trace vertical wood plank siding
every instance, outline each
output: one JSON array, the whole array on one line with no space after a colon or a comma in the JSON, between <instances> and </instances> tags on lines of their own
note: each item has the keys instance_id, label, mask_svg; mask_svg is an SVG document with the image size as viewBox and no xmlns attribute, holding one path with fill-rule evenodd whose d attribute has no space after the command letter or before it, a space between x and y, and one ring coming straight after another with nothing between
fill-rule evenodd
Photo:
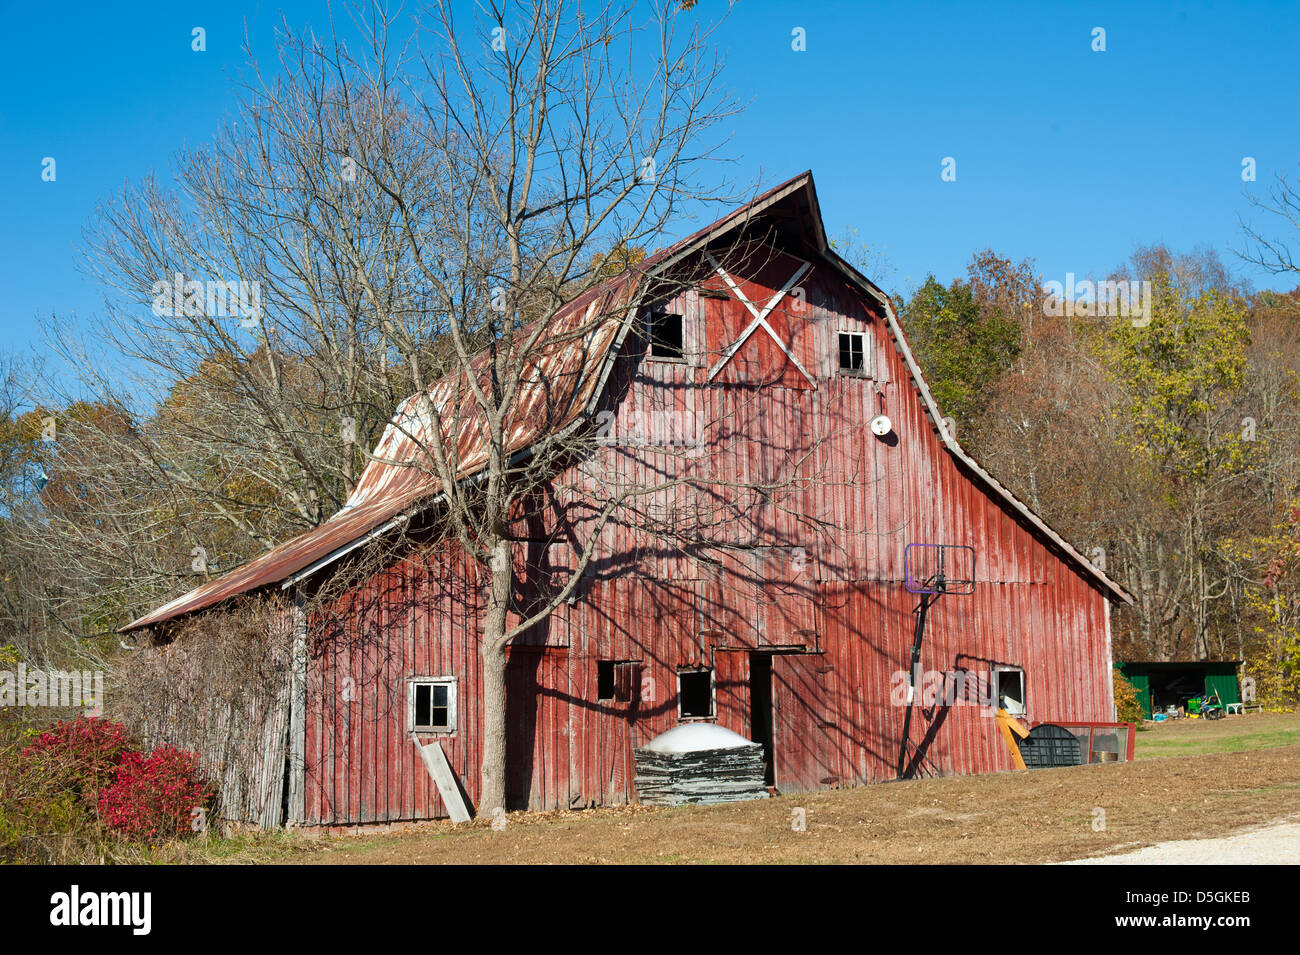
<instances>
[{"instance_id":1,"label":"vertical wood plank siding","mask_svg":"<svg viewBox=\"0 0 1300 955\"><path fill-rule=\"evenodd\" d=\"M786 792L893 779L904 710L890 701L896 673L906 666L916 598L902 586L904 547L910 542L967 544L975 548L977 584L971 596L945 596L932 608L921 665L924 670L985 672L996 666L1024 667L1028 719L1082 721L1111 719L1105 595L1054 552L1045 537L964 473L964 465L942 446L881 315L827 263L818 260L800 282L806 308L787 297L770 322L817 385L813 389L761 329L708 386L708 371L751 318L735 297L717 297L721 282L664 304L686 316L687 360L655 363L631 352L618 360L610 389L616 435L643 433L652 442L707 440L699 454L714 454L718 435L703 428L722 415L743 440L715 462L742 480L771 479L802 451L813 448L816 479L800 489L803 509L826 524L815 532L767 506L721 527L739 543L758 533L765 549L725 561L723 584L706 568L612 523L604 532L597 566L577 599L511 649L508 662L508 793L513 807L566 808L633 800L632 749L678 723L677 668L701 664L714 666L718 723L750 736L750 650L781 648L772 665L777 784ZM482 675L476 635L482 598L474 567L453 546L437 545L405 558L359 587L338 609L339 627L314 631L307 675L305 823L338 825L445 817L407 726L407 678L413 676L455 676L459 700L456 731L440 739L472 806L479 792ZM1012 768L985 707L952 706L914 714L912 739L934 733L922 772L967 773ZM598 660L638 661L647 693L634 703L597 700ZM766 302L793 272L798 259L777 253L737 281L754 302ZM837 375L837 333L867 332L870 378ZM611 468L680 467L675 458L610 450ZM880 412L893 418L896 443L876 439L866 426ZM675 489L657 503L691 504L687 491ZM746 576L764 587L737 585Z\"/></svg>"}]
</instances>

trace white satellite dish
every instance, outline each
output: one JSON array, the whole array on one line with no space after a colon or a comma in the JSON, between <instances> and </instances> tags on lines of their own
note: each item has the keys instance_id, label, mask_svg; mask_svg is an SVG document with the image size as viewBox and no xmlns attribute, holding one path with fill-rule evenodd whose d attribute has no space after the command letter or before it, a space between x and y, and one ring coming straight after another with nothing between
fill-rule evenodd
<instances>
[{"instance_id":1,"label":"white satellite dish","mask_svg":"<svg viewBox=\"0 0 1300 955\"><path fill-rule=\"evenodd\" d=\"M885 415L877 415L870 423L870 428L873 434L879 437L883 437L891 432L893 428L892 423L889 417Z\"/></svg>"}]
</instances>

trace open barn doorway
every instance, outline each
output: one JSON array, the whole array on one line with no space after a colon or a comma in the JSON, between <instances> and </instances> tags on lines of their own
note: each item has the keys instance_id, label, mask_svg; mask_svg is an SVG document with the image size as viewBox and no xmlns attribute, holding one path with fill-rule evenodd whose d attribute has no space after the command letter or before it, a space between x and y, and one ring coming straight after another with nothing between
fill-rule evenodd
<instances>
[{"instance_id":1,"label":"open barn doorway","mask_svg":"<svg viewBox=\"0 0 1300 955\"><path fill-rule=\"evenodd\" d=\"M1179 670L1169 669L1150 673L1150 691L1153 711L1161 711L1171 706L1187 711L1189 699L1204 696L1206 689L1203 671L1195 670Z\"/></svg>"},{"instance_id":2,"label":"open barn doorway","mask_svg":"<svg viewBox=\"0 0 1300 955\"><path fill-rule=\"evenodd\" d=\"M772 660L771 654L754 652L749 654L749 684L750 716L749 735L752 742L760 744L764 747L764 781L767 786L773 786L775 782L773 751Z\"/></svg>"}]
</instances>

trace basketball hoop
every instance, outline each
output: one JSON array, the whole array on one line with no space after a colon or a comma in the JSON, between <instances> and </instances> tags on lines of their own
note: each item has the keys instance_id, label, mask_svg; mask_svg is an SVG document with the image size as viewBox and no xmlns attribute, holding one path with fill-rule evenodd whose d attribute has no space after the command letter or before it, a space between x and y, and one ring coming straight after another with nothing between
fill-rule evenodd
<instances>
[{"instance_id":1,"label":"basketball hoop","mask_svg":"<svg viewBox=\"0 0 1300 955\"><path fill-rule=\"evenodd\" d=\"M897 763L897 775L899 779L907 778L925 756L911 741L912 710L915 703L915 677L919 665L928 609L944 595L969 595L973 593L975 555L974 548L966 545L910 543L905 547L904 566L904 584L907 591L922 596L914 612L916 618L909 664L906 671L907 689L906 707Z\"/></svg>"},{"instance_id":2,"label":"basketball hoop","mask_svg":"<svg viewBox=\"0 0 1300 955\"><path fill-rule=\"evenodd\" d=\"M904 567L905 587L910 593L936 595L941 594L968 595L973 593L975 556L974 548L969 545L909 543L905 547Z\"/></svg>"}]
</instances>

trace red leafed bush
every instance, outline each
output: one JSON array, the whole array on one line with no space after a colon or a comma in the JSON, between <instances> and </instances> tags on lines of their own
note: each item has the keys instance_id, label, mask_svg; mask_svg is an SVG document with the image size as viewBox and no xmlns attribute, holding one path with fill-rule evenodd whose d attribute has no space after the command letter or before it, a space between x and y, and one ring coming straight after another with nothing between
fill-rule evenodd
<instances>
[{"instance_id":1,"label":"red leafed bush","mask_svg":"<svg viewBox=\"0 0 1300 955\"><path fill-rule=\"evenodd\" d=\"M92 803L96 801L100 791L114 779L122 759L131 747L130 735L121 723L100 718L81 717L73 721L59 721L22 750L22 761L28 766L41 766L48 774L58 777Z\"/></svg>"},{"instance_id":2,"label":"red leafed bush","mask_svg":"<svg viewBox=\"0 0 1300 955\"><path fill-rule=\"evenodd\" d=\"M118 769L115 781L102 791L99 801L99 812L106 825L133 840L149 841L192 836L203 827L197 823L213 795L203 782L196 754L165 747L146 755L135 752L126 753Z\"/></svg>"}]
</instances>

